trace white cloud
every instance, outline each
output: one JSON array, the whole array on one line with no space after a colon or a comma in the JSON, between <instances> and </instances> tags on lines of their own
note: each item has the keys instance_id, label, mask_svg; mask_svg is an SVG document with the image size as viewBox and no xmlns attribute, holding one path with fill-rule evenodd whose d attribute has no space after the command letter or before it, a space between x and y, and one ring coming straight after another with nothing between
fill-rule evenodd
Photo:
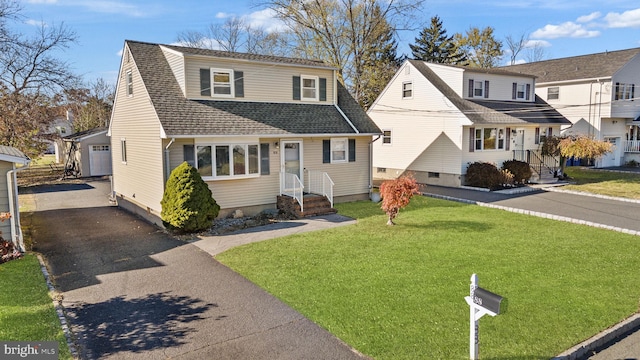
<instances>
[{"instance_id":1,"label":"white cloud","mask_svg":"<svg viewBox=\"0 0 640 360\"><path fill-rule=\"evenodd\" d=\"M121 49L117 52L117 56L121 58L123 54L123 51L125 50Z\"/></svg>"},{"instance_id":2,"label":"white cloud","mask_svg":"<svg viewBox=\"0 0 640 360\"><path fill-rule=\"evenodd\" d=\"M281 30L285 28L285 24L283 22L276 18L276 15L274 11L270 9L266 9L257 11L244 16L245 20L254 28L261 28L268 32L273 32Z\"/></svg>"},{"instance_id":3,"label":"white cloud","mask_svg":"<svg viewBox=\"0 0 640 360\"><path fill-rule=\"evenodd\" d=\"M46 22L45 22L41 20L29 19L25 21L25 24L32 26L39 27L45 27L47 26Z\"/></svg>"},{"instance_id":4,"label":"white cloud","mask_svg":"<svg viewBox=\"0 0 640 360\"><path fill-rule=\"evenodd\" d=\"M526 48L545 47L550 47L552 46L550 42L543 40L527 40L527 41L524 47Z\"/></svg>"},{"instance_id":5,"label":"white cloud","mask_svg":"<svg viewBox=\"0 0 640 360\"><path fill-rule=\"evenodd\" d=\"M572 22L566 22L559 25L553 25L549 24L540 29L534 31L531 35L532 38L543 39L553 39L566 37L573 38L591 38L599 36L601 32L593 30L587 30L583 25Z\"/></svg>"},{"instance_id":6,"label":"white cloud","mask_svg":"<svg viewBox=\"0 0 640 360\"><path fill-rule=\"evenodd\" d=\"M72 7L80 7L92 12L111 14L120 14L132 17L142 17L149 16L151 12L156 11L157 13L157 7L145 7L144 9L136 5L129 4L123 1L113 0L70 0L62 2L58 0L27 0L28 3L35 4L54 5Z\"/></svg>"},{"instance_id":7,"label":"white cloud","mask_svg":"<svg viewBox=\"0 0 640 360\"><path fill-rule=\"evenodd\" d=\"M607 14L604 19L607 23L607 26L611 28L619 28L640 27L640 8L632 10L626 11L622 13L616 13L612 12Z\"/></svg>"},{"instance_id":8,"label":"white cloud","mask_svg":"<svg viewBox=\"0 0 640 360\"><path fill-rule=\"evenodd\" d=\"M215 16L215 18L222 19L227 18L233 16L230 14L222 12L218 12Z\"/></svg>"},{"instance_id":9,"label":"white cloud","mask_svg":"<svg viewBox=\"0 0 640 360\"><path fill-rule=\"evenodd\" d=\"M602 14L598 11L592 13L591 14L579 17L576 21L579 23L585 23L590 22L601 17Z\"/></svg>"}]
</instances>

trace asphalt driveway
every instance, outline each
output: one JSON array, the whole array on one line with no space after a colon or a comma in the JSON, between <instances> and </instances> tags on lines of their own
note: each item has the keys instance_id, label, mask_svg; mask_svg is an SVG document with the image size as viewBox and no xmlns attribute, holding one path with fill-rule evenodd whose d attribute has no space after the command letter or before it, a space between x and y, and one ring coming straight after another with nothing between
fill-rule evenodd
<instances>
[{"instance_id":1,"label":"asphalt driveway","mask_svg":"<svg viewBox=\"0 0 640 360\"><path fill-rule=\"evenodd\" d=\"M57 290L62 293L64 307L82 359L151 359L168 358L191 359L360 359L364 358L333 336L258 287L219 263L198 247L175 239L135 216L108 204L109 182L98 181L85 184L70 184L38 187L32 196L36 209L31 218L36 250L44 255Z\"/></svg>"}]
</instances>

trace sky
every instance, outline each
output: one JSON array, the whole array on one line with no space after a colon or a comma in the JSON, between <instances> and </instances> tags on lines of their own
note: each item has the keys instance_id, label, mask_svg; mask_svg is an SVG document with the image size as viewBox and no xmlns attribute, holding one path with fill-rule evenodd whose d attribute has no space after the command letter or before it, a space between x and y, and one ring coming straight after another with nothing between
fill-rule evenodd
<instances>
[{"instance_id":1,"label":"sky","mask_svg":"<svg viewBox=\"0 0 640 360\"><path fill-rule=\"evenodd\" d=\"M41 26L64 25L76 33L79 40L57 56L69 63L73 71L89 82L99 77L113 83L117 77L124 40L132 40L164 44L175 44L179 33L187 31L203 31L211 24L224 22L229 17L242 17L250 23L268 30L278 28L279 24L267 10L257 4L259 0L91 0L21 0L23 19L13 27L24 34L29 34ZM398 32L398 52L410 55L409 43L413 43L420 30L429 24L432 16L439 16L448 35L463 33L471 27L493 27L495 37L502 41L507 36L518 37L527 33L532 44L536 43L544 49L545 59L558 58L640 47L640 2L636 0L537 0L485 1L449 0L426 0L412 22L415 28ZM505 56L504 65L508 62L510 56Z\"/></svg>"}]
</instances>

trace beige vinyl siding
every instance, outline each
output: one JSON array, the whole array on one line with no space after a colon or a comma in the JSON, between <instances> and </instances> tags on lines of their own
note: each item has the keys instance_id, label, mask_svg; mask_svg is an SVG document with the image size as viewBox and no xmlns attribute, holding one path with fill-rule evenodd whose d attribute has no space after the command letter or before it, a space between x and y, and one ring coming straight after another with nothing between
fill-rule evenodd
<instances>
[{"instance_id":1,"label":"beige vinyl siding","mask_svg":"<svg viewBox=\"0 0 640 360\"><path fill-rule=\"evenodd\" d=\"M118 195L122 195L128 200L159 214L161 209L160 204L164 188L163 165L163 149L160 137L161 130L159 121L152 106L139 74L133 62L124 64L119 82L111 127L111 145L114 189ZM126 73L130 68L133 73L133 96L127 96L126 89ZM122 164L121 141L122 137L126 139L127 155L127 162Z\"/></svg>"},{"instance_id":2,"label":"beige vinyl siding","mask_svg":"<svg viewBox=\"0 0 640 360\"><path fill-rule=\"evenodd\" d=\"M368 112L370 116L380 129L391 130L391 145L383 145L381 139L373 142L373 161L374 167L394 169L406 169L443 133L460 148L461 141L460 128L464 122L468 121L464 115L459 111L425 78L408 62L404 65L412 67L407 75L404 68L400 69L394 78L377 101ZM402 84L410 80L413 84L414 93L412 99L402 99Z\"/></svg>"},{"instance_id":3,"label":"beige vinyl siding","mask_svg":"<svg viewBox=\"0 0 640 360\"><path fill-rule=\"evenodd\" d=\"M9 212L10 210L8 192L11 191L8 187L7 178L6 173L13 169L13 163L10 162L0 161L0 212ZM4 239L9 241L12 239L11 228L11 220L6 220L0 223L0 236Z\"/></svg>"},{"instance_id":4,"label":"beige vinyl siding","mask_svg":"<svg viewBox=\"0 0 640 360\"><path fill-rule=\"evenodd\" d=\"M174 75L181 89L183 94L185 94L185 71L184 56L181 55L173 51L167 49L161 46L161 48Z\"/></svg>"},{"instance_id":5,"label":"beige vinyl siding","mask_svg":"<svg viewBox=\"0 0 640 360\"><path fill-rule=\"evenodd\" d=\"M323 163L322 148L322 141L332 139L329 136L321 138L312 138L304 139L303 147L304 155L304 166L307 170L327 172L335 184L334 189L334 197L353 195L368 193L370 168L369 151L369 143L372 137L366 136L349 136L347 138L356 140L356 162L334 163ZM346 136L339 136L343 138Z\"/></svg>"},{"instance_id":6,"label":"beige vinyl siding","mask_svg":"<svg viewBox=\"0 0 640 360\"><path fill-rule=\"evenodd\" d=\"M534 79L530 77L521 77L491 74L469 71L465 71L462 84L463 86L463 91L461 95L464 98L469 99L468 92L469 84L469 80L472 79L475 81L489 81L489 98L479 97L475 99L515 101L512 98L512 84L515 82L519 84L530 84L530 95L529 102L535 102L535 97L533 96L535 84ZM519 99L516 101L527 101L525 100Z\"/></svg>"},{"instance_id":7,"label":"beige vinyl siding","mask_svg":"<svg viewBox=\"0 0 640 360\"><path fill-rule=\"evenodd\" d=\"M333 71L329 69L304 68L285 65L231 61L220 59L210 59L199 57L186 57L186 73L187 97L191 99L215 99L215 97L201 96L200 91L200 68L230 69L236 71L242 71L244 80L244 97L234 99L242 101L275 102L290 102L300 103L300 100L293 100L292 80L293 76L309 75L327 79L327 101L319 103L332 104L334 87ZM223 100L230 100L228 97Z\"/></svg>"}]
</instances>

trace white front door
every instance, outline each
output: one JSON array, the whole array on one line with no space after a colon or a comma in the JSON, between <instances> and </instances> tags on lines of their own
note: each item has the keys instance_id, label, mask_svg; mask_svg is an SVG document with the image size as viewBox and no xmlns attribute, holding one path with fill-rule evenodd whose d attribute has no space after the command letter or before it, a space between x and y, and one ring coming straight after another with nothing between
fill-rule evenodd
<instances>
[{"instance_id":1,"label":"white front door","mask_svg":"<svg viewBox=\"0 0 640 360\"><path fill-rule=\"evenodd\" d=\"M611 152L607 153L602 156L601 163L601 167L609 167L620 166L619 146L620 138L618 137L605 137L603 140L612 144L612 148Z\"/></svg>"},{"instance_id":2,"label":"white front door","mask_svg":"<svg viewBox=\"0 0 640 360\"><path fill-rule=\"evenodd\" d=\"M90 176L94 176L111 175L111 160L110 145L89 145Z\"/></svg>"},{"instance_id":3,"label":"white front door","mask_svg":"<svg viewBox=\"0 0 640 360\"><path fill-rule=\"evenodd\" d=\"M281 141L281 145L282 149L281 154L281 162L283 169L282 169L285 173L289 173L298 176L301 182L304 183L303 172L302 141L293 141L288 140L284 141Z\"/></svg>"}]
</instances>

